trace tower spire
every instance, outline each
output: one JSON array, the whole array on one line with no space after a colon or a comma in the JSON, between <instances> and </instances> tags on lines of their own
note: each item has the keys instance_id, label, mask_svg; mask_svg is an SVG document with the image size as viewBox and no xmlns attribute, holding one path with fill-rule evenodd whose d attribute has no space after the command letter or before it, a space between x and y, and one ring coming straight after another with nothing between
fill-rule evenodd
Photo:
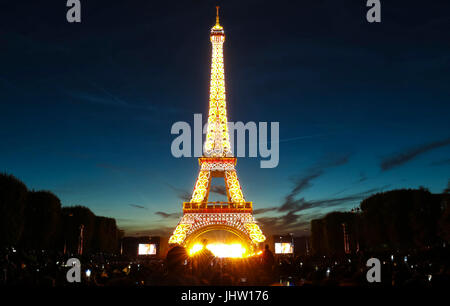
<instances>
[{"instance_id":1,"label":"tower spire","mask_svg":"<svg viewBox=\"0 0 450 306\"><path fill-rule=\"evenodd\" d=\"M219 20L219 10L220 6L216 6L216 25L220 25Z\"/></svg>"}]
</instances>

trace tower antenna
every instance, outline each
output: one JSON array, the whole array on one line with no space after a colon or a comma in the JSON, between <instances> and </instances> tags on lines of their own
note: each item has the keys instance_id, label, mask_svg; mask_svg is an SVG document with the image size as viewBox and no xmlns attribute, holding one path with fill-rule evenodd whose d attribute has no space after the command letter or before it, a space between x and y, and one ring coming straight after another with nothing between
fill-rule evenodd
<instances>
[{"instance_id":1,"label":"tower antenna","mask_svg":"<svg viewBox=\"0 0 450 306\"><path fill-rule=\"evenodd\" d=\"M220 6L216 6L216 23L218 26L219 22L219 10Z\"/></svg>"}]
</instances>

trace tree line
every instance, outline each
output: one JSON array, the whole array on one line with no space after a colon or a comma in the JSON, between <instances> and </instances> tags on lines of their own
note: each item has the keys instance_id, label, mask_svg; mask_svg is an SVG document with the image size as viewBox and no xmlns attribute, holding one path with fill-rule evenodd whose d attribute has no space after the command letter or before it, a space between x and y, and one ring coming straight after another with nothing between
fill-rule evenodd
<instances>
[{"instance_id":1,"label":"tree line","mask_svg":"<svg viewBox=\"0 0 450 306\"><path fill-rule=\"evenodd\" d=\"M52 250L65 251L69 253L77 253L81 240L84 253L102 252L113 253L118 251L123 232L117 228L115 219L95 215L89 208L81 206L62 207L59 198L50 191L40 191L28 190L27 186L14 176L0 173L0 246L12 246L32 250ZM82 230L82 241L80 236Z\"/></svg>"},{"instance_id":2,"label":"tree line","mask_svg":"<svg viewBox=\"0 0 450 306\"><path fill-rule=\"evenodd\" d=\"M311 247L313 254L323 255L328 254L341 254L346 252L346 244L348 252L353 253L357 251L376 251L422 249L441 245L450 242L450 194L446 193L438 194L433 194L423 188L420 189L408 189L394 190L373 195L362 201L358 207L349 212L332 212L320 219L311 220Z\"/></svg>"}]
</instances>

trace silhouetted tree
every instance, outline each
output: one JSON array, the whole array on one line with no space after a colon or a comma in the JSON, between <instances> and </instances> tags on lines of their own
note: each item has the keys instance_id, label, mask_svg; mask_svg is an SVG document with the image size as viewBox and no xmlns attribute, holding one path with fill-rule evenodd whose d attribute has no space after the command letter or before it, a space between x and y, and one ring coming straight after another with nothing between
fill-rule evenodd
<instances>
[{"instance_id":1,"label":"silhouetted tree","mask_svg":"<svg viewBox=\"0 0 450 306\"><path fill-rule=\"evenodd\" d=\"M321 219L311 221L311 229L312 251L314 255L331 254L341 255L345 253L344 242L344 223L345 225L346 233L348 238L349 250L355 252L357 247L358 233L358 221L359 215L352 212L331 212Z\"/></svg>"},{"instance_id":2,"label":"silhouetted tree","mask_svg":"<svg viewBox=\"0 0 450 306\"><path fill-rule=\"evenodd\" d=\"M329 252L336 254L343 254L345 250L344 247L344 225L348 241L350 251L356 251L357 231L357 220L358 215L354 213L348 212L333 212L325 215L326 232L326 236L328 240L327 245L328 243Z\"/></svg>"},{"instance_id":3,"label":"silhouetted tree","mask_svg":"<svg viewBox=\"0 0 450 306\"><path fill-rule=\"evenodd\" d=\"M24 211L26 203L27 191L25 184L13 176L6 174L0 174L0 245L17 245L23 232L24 222Z\"/></svg>"},{"instance_id":4,"label":"silhouetted tree","mask_svg":"<svg viewBox=\"0 0 450 306\"><path fill-rule=\"evenodd\" d=\"M364 235L367 245L375 249L385 248L404 249L429 245L437 240L437 223L440 213L439 204L435 197L426 189L421 189L417 190L395 190L374 195L362 201L361 205L364 229Z\"/></svg>"},{"instance_id":5,"label":"silhouetted tree","mask_svg":"<svg viewBox=\"0 0 450 306\"><path fill-rule=\"evenodd\" d=\"M353 253L357 248L375 250L393 250L398 249L405 250L411 248L421 248L436 245L442 240L450 241L450 212L448 206L450 197L445 194L432 194L425 188L414 190L395 190L373 195L361 202L361 211L353 209L351 213L333 212L320 219L311 221L311 240L313 254L339 254L344 250L343 231L342 224L346 224L346 230L348 235L350 249Z\"/></svg>"},{"instance_id":6,"label":"silhouetted tree","mask_svg":"<svg viewBox=\"0 0 450 306\"><path fill-rule=\"evenodd\" d=\"M115 220L111 218L103 217L98 217L98 215L95 219L95 233L93 243L93 250L97 252L105 252L112 253L118 251L118 231Z\"/></svg>"},{"instance_id":7,"label":"silhouetted tree","mask_svg":"<svg viewBox=\"0 0 450 306\"><path fill-rule=\"evenodd\" d=\"M446 194L450 194L450 181L449 179L447 186L444 190L443 193Z\"/></svg>"},{"instance_id":8,"label":"silhouetted tree","mask_svg":"<svg viewBox=\"0 0 450 306\"><path fill-rule=\"evenodd\" d=\"M78 248L79 237L80 233L80 226L83 225L84 226L83 233L83 252L90 252L92 249L92 242L95 229L95 216L89 208L81 206L74 206L70 207L63 207L62 211L63 229L66 246L68 252L76 252Z\"/></svg>"},{"instance_id":9,"label":"silhouetted tree","mask_svg":"<svg viewBox=\"0 0 450 306\"><path fill-rule=\"evenodd\" d=\"M62 250L65 244L68 252L77 252L80 234L80 226L83 225L83 251L88 253L93 251L108 252L114 252L118 251L123 233L117 227L115 219L95 216L88 208L81 206L65 207L61 209L61 203L58 197L49 191L28 191L24 183L11 175L5 174L0 174L0 246L21 246L28 249L53 249Z\"/></svg>"},{"instance_id":10,"label":"silhouetted tree","mask_svg":"<svg viewBox=\"0 0 450 306\"><path fill-rule=\"evenodd\" d=\"M439 220L439 235L441 239L449 243L450 243L450 195L446 193L442 199L441 204L442 217Z\"/></svg>"},{"instance_id":11,"label":"silhouetted tree","mask_svg":"<svg viewBox=\"0 0 450 306\"><path fill-rule=\"evenodd\" d=\"M319 255L326 254L328 251L327 242L325 238L326 237L325 230L325 221L322 219L315 219L311 221L311 253L315 255Z\"/></svg>"},{"instance_id":12,"label":"silhouetted tree","mask_svg":"<svg viewBox=\"0 0 450 306\"><path fill-rule=\"evenodd\" d=\"M27 248L34 249L55 249L60 241L61 209L61 204L59 198L49 191L32 191L28 193L25 211L25 225L22 240L22 245Z\"/></svg>"}]
</instances>

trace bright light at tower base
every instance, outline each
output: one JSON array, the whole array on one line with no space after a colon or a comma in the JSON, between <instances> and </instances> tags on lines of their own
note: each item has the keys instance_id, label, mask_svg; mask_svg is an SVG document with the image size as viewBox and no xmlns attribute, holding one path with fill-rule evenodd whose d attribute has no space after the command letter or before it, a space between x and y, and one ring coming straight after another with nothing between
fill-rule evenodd
<instances>
[{"instance_id":1,"label":"bright light at tower base","mask_svg":"<svg viewBox=\"0 0 450 306\"><path fill-rule=\"evenodd\" d=\"M222 258L242 258L246 252L246 248L244 247L240 244L239 243L231 244L215 243L217 244L209 244L205 247L209 250L217 257Z\"/></svg>"},{"instance_id":2,"label":"bright light at tower base","mask_svg":"<svg viewBox=\"0 0 450 306\"><path fill-rule=\"evenodd\" d=\"M247 250L242 244L238 243L229 244L221 243L211 243L206 245L206 249L208 249L215 256L219 258L241 258L246 257ZM196 242L189 250L190 257L201 251L205 247L201 244Z\"/></svg>"}]
</instances>

